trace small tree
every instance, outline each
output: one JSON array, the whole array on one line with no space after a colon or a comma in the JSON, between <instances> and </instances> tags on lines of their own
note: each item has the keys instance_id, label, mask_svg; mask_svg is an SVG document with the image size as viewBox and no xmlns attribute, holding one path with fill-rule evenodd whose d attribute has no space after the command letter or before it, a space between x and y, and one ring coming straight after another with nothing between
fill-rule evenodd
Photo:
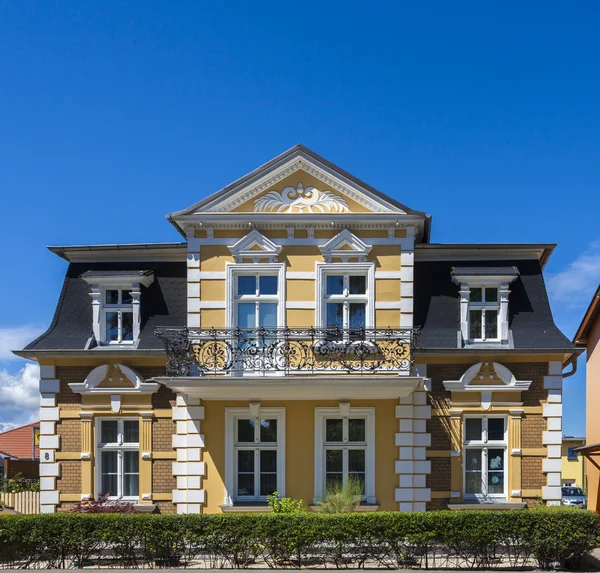
<instances>
[{"instance_id":1,"label":"small tree","mask_svg":"<svg viewBox=\"0 0 600 573\"><path fill-rule=\"evenodd\" d=\"M306 511L304 501L285 497L286 498L281 498L279 493L276 491L267 496L267 503L272 510L273 513L298 513Z\"/></svg>"},{"instance_id":2,"label":"small tree","mask_svg":"<svg viewBox=\"0 0 600 573\"><path fill-rule=\"evenodd\" d=\"M322 513L349 513L357 510L360 504L363 489L362 482L357 478L350 476L344 485L338 482L327 487L326 493L324 499L318 504Z\"/></svg>"}]
</instances>

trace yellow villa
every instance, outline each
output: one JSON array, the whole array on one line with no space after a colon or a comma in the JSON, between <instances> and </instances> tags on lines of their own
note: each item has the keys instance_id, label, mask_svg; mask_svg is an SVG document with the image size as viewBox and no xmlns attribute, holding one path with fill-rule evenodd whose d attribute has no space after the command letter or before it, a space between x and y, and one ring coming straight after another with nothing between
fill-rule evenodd
<instances>
[{"instance_id":1,"label":"yellow villa","mask_svg":"<svg viewBox=\"0 0 600 573\"><path fill-rule=\"evenodd\" d=\"M134 503L138 511L193 513L268 511L266 496L274 491L303 501L315 511L330 485L356 480L362 485L361 511L417 511L482 507L524 507L544 499L550 504L560 504L563 365L576 358L573 346L554 325L542 273L554 244L437 244L430 241L432 217L388 197L300 144L191 207L174 212L167 218L184 240L170 243L49 247L69 264L54 319L47 332L16 354L40 362L41 423L40 464L42 512L68 511L74 503L103 494Z\"/></svg>"}]
</instances>

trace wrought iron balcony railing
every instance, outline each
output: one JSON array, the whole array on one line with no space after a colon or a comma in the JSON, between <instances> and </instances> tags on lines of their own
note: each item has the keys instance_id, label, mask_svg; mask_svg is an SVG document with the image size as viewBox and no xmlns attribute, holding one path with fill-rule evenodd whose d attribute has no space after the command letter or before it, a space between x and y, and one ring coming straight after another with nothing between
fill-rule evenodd
<instances>
[{"instance_id":1,"label":"wrought iron balcony railing","mask_svg":"<svg viewBox=\"0 0 600 573\"><path fill-rule=\"evenodd\" d=\"M157 327L154 334L165 343L167 358L167 376L246 375L265 375L350 374L355 375L396 373L411 374L413 370L413 348L418 346L419 329L342 329L332 328L230 329L196 329Z\"/></svg>"}]
</instances>

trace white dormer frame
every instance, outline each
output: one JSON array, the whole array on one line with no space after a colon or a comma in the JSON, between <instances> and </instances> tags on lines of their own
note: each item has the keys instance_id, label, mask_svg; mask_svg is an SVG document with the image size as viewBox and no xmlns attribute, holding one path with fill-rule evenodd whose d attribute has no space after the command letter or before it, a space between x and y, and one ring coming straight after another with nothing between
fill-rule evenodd
<instances>
[{"instance_id":1,"label":"white dormer frame","mask_svg":"<svg viewBox=\"0 0 600 573\"><path fill-rule=\"evenodd\" d=\"M454 283L459 285L460 309L460 332L463 345L478 344L486 344L479 341L475 342L470 339L469 330L469 309L471 288L497 288L499 309L498 324L499 339L493 342L497 344L508 345L509 339L508 308L510 289L510 284L517 278L518 274L512 272L511 274L493 275L469 275L463 274L457 275L453 275L452 279Z\"/></svg>"},{"instance_id":2,"label":"white dormer frame","mask_svg":"<svg viewBox=\"0 0 600 573\"><path fill-rule=\"evenodd\" d=\"M91 287L90 294L92 301L92 330L97 343L101 345L107 344L105 338L105 328L103 324L103 310L106 290L130 290L132 298L133 330L133 341L128 343L123 343L124 346L128 346L135 345L139 339L141 327L141 311L140 307L141 291L141 286L147 287L154 282L154 273L143 276L136 274L121 274L113 276L87 277L82 277Z\"/></svg>"},{"instance_id":3,"label":"white dormer frame","mask_svg":"<svg viewBox=\"0 0 600 573\"><path fill-rule=\"evenodd\" d=\"M519 392L527 391L532 383L532 380L517 380L513 374L508 368L497 362L492 362L492 367L496 376L502 381L502 384L494 384L484 383L484 375L479 373L484 363L480 362L468 368L458 381L443 381L444 388L449 391L472 392L476 392L481 394L481 405L483 409L487 411L492 404L492 393L513 392ZM489 362L485 362L485 366L489 366Z\"/></svg>"},{"instance_id":4,"label":"white dormer frame","mask_svg":"<svg viewBox=\"0 0 600 573\"><path fill-rule=\"evenodd\" d=\"M366 262L368 255L373 247L363 241L346 228L344 229L324 244L319 247L326 263L331 263L335 259L340 259L342 263L346 263L355 258L357 262ZM342 249L347 245L351 249Z\"/></svg>"},{"instance_id":5,"label":"white dormer frame","mask_svg":"<svg viewBox=\"0 0 600 573\"><path fill-rule=\"evenodd\" d=\"M258 263L265 259L270 263L278 262L278 256L282 248L281 246L276 244L261 233L257 229L253 229L252 231L238 241L233 245L228 247L236 263L242 263L245 259L255 263ZM253 250L257 245L260 250Z\"/></svg>"}]
</instances>

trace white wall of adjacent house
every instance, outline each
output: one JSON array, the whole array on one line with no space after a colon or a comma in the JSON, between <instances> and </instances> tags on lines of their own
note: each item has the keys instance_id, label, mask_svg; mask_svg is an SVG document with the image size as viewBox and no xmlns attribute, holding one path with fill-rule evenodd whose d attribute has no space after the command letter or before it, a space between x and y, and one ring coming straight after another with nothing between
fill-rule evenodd
<instances>
[{"instance_id":1,"label":"white wall of adjacent house","mask_svg":"<svg viewBox=\"0 0 600 573\"><path fill-rule=\"evenodd\" d=\"M547 455L543 462L543 471L546 475L547 482L543 489L542 498L550 505L561 505L561 472L562 464L561 457L562 435L562 388L563 384L562 365L561 361L551 361L548 365L548 375L544 377L544 388L547 393L547 401L543 406L543 416L546 420L546 429L543 433L543 444L547 449Z\"/></svg>"}]
</instances>

